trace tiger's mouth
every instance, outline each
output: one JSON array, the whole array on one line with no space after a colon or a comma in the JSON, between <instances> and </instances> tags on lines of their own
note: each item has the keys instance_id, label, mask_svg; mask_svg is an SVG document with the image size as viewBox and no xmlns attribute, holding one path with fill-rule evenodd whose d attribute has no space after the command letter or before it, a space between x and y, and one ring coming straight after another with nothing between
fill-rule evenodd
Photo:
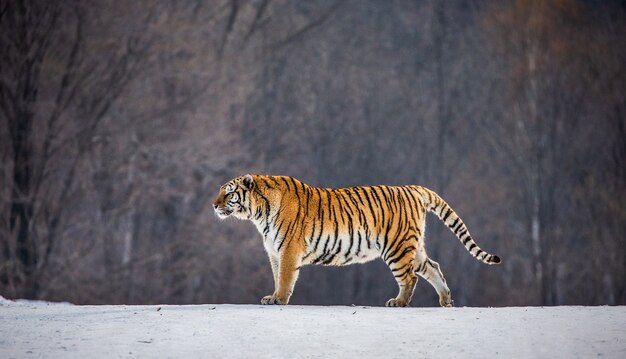
<instances>
[{"instance_id":1,"label":"tiger's mouth","mask_svg":"<svg viewBox=\"0 0 626 359\"><path fill-rule=\"evenodd\" d=\"M221 208L217 207L214 209L216 214L220 219L224 219L231 215L233 212L233 210L226 208Z\"/></svg>"}]
</instances>

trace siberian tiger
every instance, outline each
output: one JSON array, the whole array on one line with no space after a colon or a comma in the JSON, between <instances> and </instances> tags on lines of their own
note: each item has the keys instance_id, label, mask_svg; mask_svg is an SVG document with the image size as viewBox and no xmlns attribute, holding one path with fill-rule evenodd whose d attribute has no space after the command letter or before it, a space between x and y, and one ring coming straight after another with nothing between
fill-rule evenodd
<instances>
[{"instance_id":1,"label":"siberian tiger","mask_svg":"<svg viewBox=\"0 0 626 359\"><path fill-rule=\"evenodd\" d=\"M398 296L388 300L385 306L400 307L409 305L419 276L427 280L438 292L440 306L449 307L453 304L450 291L438 263L428 258L424 246L425 216L427 211L434 212L459 239L472 256L487 264L500 264L500 258L481 250L474 241L462 220L435 192L420 186L366 186L334 189L313 187L291 177L277 176L245 175L231 180L222 186L213 204L217 216L221 219L231 216L253 222L263 237L264 247L269 257L274 279L275 289L273 293L260 299L262 304L288 304L301 266L311 264L340 266L356 263L363 263L381 257L390 268L399 286Z\"/></svg>"}]
</instances>

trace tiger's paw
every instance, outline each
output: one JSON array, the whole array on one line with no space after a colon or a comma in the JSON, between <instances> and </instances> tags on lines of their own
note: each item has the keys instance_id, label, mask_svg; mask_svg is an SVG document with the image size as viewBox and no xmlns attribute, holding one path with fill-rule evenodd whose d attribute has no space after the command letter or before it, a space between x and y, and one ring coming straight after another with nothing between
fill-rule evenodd
<instances>
[{"instance_id":1,"label":"tiger's paw","mask_svg":"<svg viewBox=\"0 0 626 359\"><path fill-rule=\"evenodd\" d=\"M273 295L269 295L264 297L261 299L261 304L266 305L280 305L284 304L282 301L275 296Z\"/></svg>"},{"instance_id":2,"label":"tiger's paw","mask_svg":"<svg viewBox=\"0 0 626 359\"><path fill-rule=\"evenodd\" d=\"M385 304L386 307L404 307L408 306L408 303L400 299L396 298L390 298Z\"/></svg>"},{"instance_id":3,"label":"tiger's paw","mask_svg":"<svg viewBox=\"0 0 626 359\"><path fill-rule=\"evenodd\" d=\"M448 297L444 299L440 299L440 303L441 307L448 307L446 308L454 307L454 301L449 297Z\"/></svg>"}]
</instances>

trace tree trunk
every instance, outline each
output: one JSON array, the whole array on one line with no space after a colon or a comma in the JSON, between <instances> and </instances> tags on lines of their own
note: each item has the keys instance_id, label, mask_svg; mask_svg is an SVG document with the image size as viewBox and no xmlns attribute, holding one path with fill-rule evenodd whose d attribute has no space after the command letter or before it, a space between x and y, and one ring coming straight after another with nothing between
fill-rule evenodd
<instances>
[{"instance_id":1,"label":"tree trunk","mask_svg":"<svg viewBox=\"0 0 626 359\"><path fill-rule=\"evenodd\" d=\"M36 294L36 289L31 282L31 277L35 272L37 264L37 251L36 244L31 236L31 230L33 214L33 205L30 198L32 193L32 174L31 170L32 150L29 140L32 126L32 113L23 113L11 122L11 130L13 157L13 186L11 194L10 222L9 224L10 232L14 234L16 241L16 256L19 264L18 273L15 273L17 281L23 289L19 295L32 299ZM26 282L27 286L23 286Z\"/></svg>"}]
</instances>

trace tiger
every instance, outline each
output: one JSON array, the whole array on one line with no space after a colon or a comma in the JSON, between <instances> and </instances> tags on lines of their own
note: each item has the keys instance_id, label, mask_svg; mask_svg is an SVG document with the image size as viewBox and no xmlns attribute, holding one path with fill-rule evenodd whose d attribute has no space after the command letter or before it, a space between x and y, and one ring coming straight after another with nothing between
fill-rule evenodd
<instances>
[{"instance_id":1,"label":"tiger","mask_svg":"<svg viewBox=\"0 0 626 359\"><path fill-rule=\"evenodd\" d=\"M437 292L441 307L453 307L453 302L449 288L438 263L428 257L424 246L425 219L427 211L435 213L461 242L469 253L478 260L489 265L502 263L498 256L483 251L472 238L466 226L454 210L435 192L424 187L415 185L395 186L361 186L346 188L323 188L311 186L289 176L252 175L247 174L233 179L221 186L213 204L215 214L221 219L229 217L251 221L262 236L264 249L268 255L274 282L274 293L261 298L261 304L288 304L301 268L305 265L317 264L329 266L342 266L357 263L365 263L381 257L391 271L399 288L399 293L384 304L388 307L402 307L409 306L419 276L429 282Z\"/></svg>"}]
</instances>

